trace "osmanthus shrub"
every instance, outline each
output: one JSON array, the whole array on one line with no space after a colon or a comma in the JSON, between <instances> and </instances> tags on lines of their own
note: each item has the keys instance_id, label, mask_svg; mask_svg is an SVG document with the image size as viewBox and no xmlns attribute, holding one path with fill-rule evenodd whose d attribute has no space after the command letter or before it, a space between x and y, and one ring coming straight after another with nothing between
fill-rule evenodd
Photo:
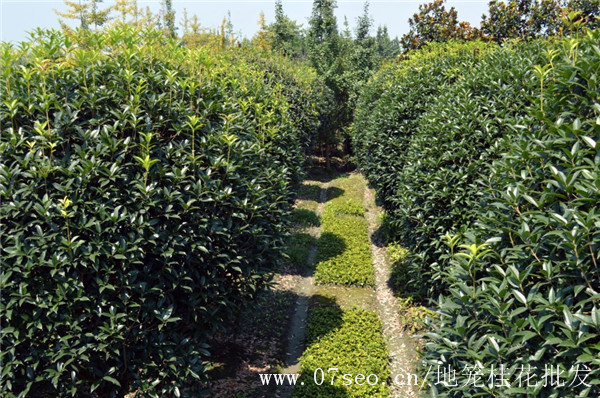
<instances>
[{"instance_id":1,"label":"osmanthus shrub","mask_svg":"<svg viewBox=\"0 0 600 398\"><path fill-rule=\"evenodd\" d=\"M486 165L498 158L498 142L504 137L511 137L515 133L505 128L506 123L521 124L535 87L532 77L532 66L542 61L546 42L529 42L506 46L481 57L476 65L455 73L457 82L438 93L418 120L416 128L402 155L405 164L395 174L395 190L388 199L391 204L388 220L397 232L399 241L410 250L403 265L395 270L396 284L407 293L420 297L435 297L445 290L444 273L449 263L443 255L446 251L444 236L462 231L473 223L480 203L481 189L474 181L488 174Z\"/></svg>"},{"instance_id":2,"label":"osmanthus shrub","mask_svg":"<svg viewBox=\"0 0 600 398\"><path fill-rule=\"evenodd\" d=\"M293 182L298 180L303 153L298 131L290 114L290 105L280 85L270 81L265 71L241 60L231 63L226 57L203 50L190 51L156 33L121 28L101 34L85 32L70 38L54 31L39 32L32 42L1 46L0 169L2 271L0 276L2 337L0 395L5 396L116 396L132 391L155 396L180 395L182 384L206 378L203 362L208 354L206 340L268 283L270 272L280 261L291 203Z\"/></svg>"},{"instance_id":3,"label":"osmanthus shrub","mask_svg":"<svg viewBox=\"0 0 600 398\"><path fill-rule=\"evenodd\" d=\"M545 60L534 67L532 78L537 87L535 100L527 109L528 117L519 124L509 125L513 132L501 144L503 155L488 168L489 173L479 178L487 205L479 211L477 226L468 233L465 246L458 246L456 238L450 241L456 253L447 277L450 284L449 293L440 299L438 313L425 337L424 365L457 370L456 386L431 385L431 393L441 397L522 396L558 397L596 397L600 395L600 230L600 78L600 31L596 30L577 38L565 38L547 51ZM511 386L488 385L493 366L497 375L501 365ZM465 366L482 368L482 382L476 386L469 382ZM528 388L527 374L533 375Z\"/></svg>"},{"instance_id":4,"label":"osmanthus shrub","mask_svg":"<svg viewBox=\"0 0 600 398\"><path fill-rule=\"evenodd\" d=\"M351 130L354 153L361 170L376 189L378 197L386 210L393 210L395 205L392 201L398 186L398 176L406 162L405 151L412 136L417 131L420 118L437 96L457 82L465 71L476 65L480 57L496 48L493 44L478 42L468 43L432 43L420 50L408 53L401 61L384 65L364 88L358 101L353 125Z\"/></svg>"},{"instance_id":5,"label":"osmanthus shrub","mask_svg":"<svg viewBox=\"0 0 600 398\"><path fill-rule=\"evenodd\" d=\"M270 85L279 85L290 107L289 112L290 117L299 131L298 137L306 153L310 155L313 151L322 117L326 117L328 90L323 77L317 74L313 68L301 62L292 60L270 52L266 54L252 50L245 50L235 49L230 54L233 60L239 57L251 65L265 71L265 82Z\"/></svg>"}]
</instances>

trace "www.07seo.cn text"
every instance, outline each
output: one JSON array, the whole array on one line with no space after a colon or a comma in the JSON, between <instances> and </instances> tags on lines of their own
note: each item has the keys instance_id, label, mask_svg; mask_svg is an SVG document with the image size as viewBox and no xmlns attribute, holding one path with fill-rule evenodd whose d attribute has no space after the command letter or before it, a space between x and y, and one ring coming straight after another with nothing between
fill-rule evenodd
<instances>
[{"instance_id":1,"label":"www.07seo.cn text","mask_svg":"<svg viewBox=\"0 0 600 398\"><path fill-rule=\"evenodd\" d=\"M338 368L330 368L326 369L318 368L314 370L312 382L317 385L329 384L333 386L337 379L341 377L342 384L347 386L355 384L358 385L368 385L387 384L387 380L380 380L376 374L340 374ZM296 385L300 374L259 374L262 385ZM418 379L416 374L399 374L392 378L393 383L400 386L405 385L418 385ZM304 381L298 384L305 385Z\"/></svg>"}]
</instances>

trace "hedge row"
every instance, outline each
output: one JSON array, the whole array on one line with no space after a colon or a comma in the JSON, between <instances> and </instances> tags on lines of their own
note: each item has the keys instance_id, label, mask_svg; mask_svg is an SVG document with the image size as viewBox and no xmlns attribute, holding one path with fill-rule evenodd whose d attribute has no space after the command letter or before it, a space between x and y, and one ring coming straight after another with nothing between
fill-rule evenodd
<instances>
[{"instance_id":1,"label":"hedge row","mask_svg":"<svg viewBox=\"0 0 600 398\"><path fill-rule=\"evenodd\" d=\"M289 115L299 132L299 139L306 154L312 154L317 138L317 131L321 124L321 120L327 117L326 112L329 93L323 77L318 75L312 67L283 57L278 57L271 53L265 54L257 53L251 50L242 52L236 49L233 53L233 63L240 56L245 61L253 64L265 71L265 83L269 85L281 85L283 93L289 105Z\"/></svg>"},{"instance_id":2,"label":"hedge row","mask_svg":"<svg viewBox=\"0 0 600 398\"><path fill-rule=\"evenodd\" d=\"M401 105L410 116L400 115L393 128L397 131L392 139L377 131L371 133L370 143L379 145L385 157L361 159L367 170L373 162L383 162L377 173L391 182L378 190L386 196L383 202L394 234L391 238L399 241L410 251L402 267L395 270L395 284L406 294L422 298L444 292L447 286L442 276L448 265L445 253L445 235L459 233L472 224L476 217L480 200L480 187L474 184L475 180L487 172L484 166L498 157L498 142L503 136L513 134L502 127L507 122L521 119L535 87L530 69L542 59L543 43L534 42L480 51L476 44L451 44L449 49L459 48L459 52L438 50L440 61L431 65L427 57L423 57L423 65L410 66L402 83L410 95L429 96L416 105L403 101ZM404 144L398 148L398 135ZM366 123L373 117L365 113ZM387 102L380 106L393 106ZM420 79L410 79L414 75Z\"/></svg>"},{"instance_id":3,"label":"hedge row","mask_svg":"<svg viewBox=\"0 0 600 398\"><path fill-rule=\"evenodd\" d=\"M524 119L509 121L502 127L508 133L499 145L501 157L486 168L476 183L482 191L484 204L478 213L476 227L468 231L464 244L458 247L459 237L450 240L455 254L446 276L450 293L438 301L439 316L432 324L432 332L426 335L425 366L464 369L465 365L482 367L482 379L487 381L493 364L497 372L502 364L511 387L485 382L479 388L467 382L468 373L457 372L457 387L431 386L432 392L441 397L518 396L563 397L600 397L600 213L600 77L600 31L596 30L577 38L565 39L545 50L546 58L535 68L531 78L537 90ZM519 382L519 374L532 374L530 383Z\"/></svg>"},{"instance_id":4,"label":"hedge row","mask_svg":"<svg viewBox=\"0 0 600 398\"><path fill-rule=\"evenodd\" d=\"M183 384L206 376L203 361L209 353L206 340L268 283L271 272L280 262L296 182L301 180L304 140L317 121L317 104L305 104L301 115L291 116L290 91L299 90L302 99L314 96L305 90L319 90L319 81L309 75L295 88L293 79L281 85L274 74L257 63L200 50L189 51L158 33L121 28L101 34L83 32L72 38L53 31L39 32L33 41L16 46L1 45L0 169L2 273L0 278L2 339L1 396L83 396L91 392L100 396L118 396L134 390L152 396L179 395ZM298 117L304 118L305 132L295 127Z\"/></svg>"},{"instance_id":5,"label":"hedge row","mask_svg":"<svg viewBox=\"0 0 600 398\"><path fill-rule=\"evenodd\" d=\"M465 70L469 69L475 65L481 55L491 51L492 45L479 42L472 42L465 44L454 43L444 44L432 43L420 51L411 53L400 61L383 66L365 87L359 98L353 125L351 130L353 149L361 170L368 180L376 189L378 199L382 202L386 210L393 209L393 200L397 186L397 175L407 161L403 155L413 134L417 131L420 117L439 94L460 79Z\"/></svg>"}]
</instances>

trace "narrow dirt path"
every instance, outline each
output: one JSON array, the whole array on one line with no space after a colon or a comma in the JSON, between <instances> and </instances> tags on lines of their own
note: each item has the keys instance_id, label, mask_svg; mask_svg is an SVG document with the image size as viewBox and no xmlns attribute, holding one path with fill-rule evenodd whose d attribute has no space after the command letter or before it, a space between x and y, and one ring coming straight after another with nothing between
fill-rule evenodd
<instances>
[{"instance_id":1,"label":"narrow dirt path","mask_svg":"<svg viewBox=\"0 0 600 398\"><path fill-rule=\"evenodd\" d=\"M307 266L298 279L293 291L298 295L295 305L294 312L290 321L286 354L285 367L281 373L288 374L300 372L300 366L299 359L304 350L304 342L308 313L309 300L315 288L313 275L313 265L315 261L317 250L316 243L311 246L309 254L307 258ZM322 215L325 202L327 198L327 184L321 184L319 195L319 201L316 213L319 217ZM277 396L283 398L291 398L293 391L293 386L289 385L284 385L279 387ZM315 239L319 237L321 232L321 227L317 227Z\"/></svg>"},{"instance_id":2,"label":"narrow dirt path","mask_svg":"<svg viewBox=\"0 0 600 398\"><path fill-rule=\"evenodd\" d=\"M403 331L398 312L397 300L388 284L391 274L391 268L386 259L385 247L377 231L377 217L380 212L377 206L376 207L373 191L366 186L364 198L364 203L368 225L369 236L371 237L371 248L375 273L377 308L379 316L382 322L384 335L388 343L390 366L392 381L390 386L391 396L400 398L417 396L418 387L408 386L408 375L414 373L413 364L416 359L416 353L413 339ZM395 378L398 383L393 383ZM405 385L400 385L403 381Z\"/></svg>"}]
</instances>

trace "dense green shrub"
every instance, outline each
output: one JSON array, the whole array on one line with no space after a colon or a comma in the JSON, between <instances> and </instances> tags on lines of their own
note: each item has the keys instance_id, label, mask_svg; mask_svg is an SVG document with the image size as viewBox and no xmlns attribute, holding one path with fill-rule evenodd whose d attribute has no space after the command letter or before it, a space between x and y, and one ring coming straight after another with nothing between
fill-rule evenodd
<instances>
[{"instance_id":1,"label":"dense green shrub","mask_svg":"<svg viewBox=\"0 0 600 398\"><path fill-rule=\"evenodd\" d=\"M418 126L404 152L405 164L395 177L396 188L391 198L390 221L398 232L398 238L410 251L403 267L396 269L396 285L411 294L422 297L428 294L434 297L445 289L444 279L439 277L439 272L448 266L442 255L445 251L443 236L448 233L455 233L467 227L473 222L480 198L480 187L474 184L475 180L487 172L486 165L497 157L498 141L506 134L513 134L503 126L508 122L519 124L535 87L531 74L531 67L542 60L545 43L533 42L504 47L482 57L476 67L463 71L454 85L448 87L433 100L418 121Z\"/></svg>"},{"instance_id":2,"label":"dense green shrub","mask_svg":"<svg viewBox=\"0 0 600 398\"><path fill-rule=\"evenodd\" d=\"M377 191L377 196L386 210L395 208L392 200L398 185L397 178L406 161L404 153L413 134L417 131L419 119L438 95L456 82L464 72L476 63L480 56L493 49L493 45L477 42L470 43L450 43L446 44L432 43L420 50L412 52L399 62L384 66L365 87L358 101L352 132L353 148L360 169Z\"/></svg>"},{"instance_id":3,"label":"dense green shrub","mask_svg":"<svg viewBox=\"0 0 600 398\"><path fill-rule=\"evenodd\" d=\"M376 80L365 94L365 107L357 110L357 122L354 127L358 155L361 166L377 190L387 213L386 229L394 234L390 239L399 241L410 250L406 260L394 270L394 284L406 294L420 298L442 292L446 286L439 274L447 265L444 253L443 235L463 230L473 222L478 205L480 188L473 183L485 170L484 165L497 157L497 142L507 131L501 127L508 121L512 122L523 116L525 107L529 103L534 84L529 76L531 67L541 59L544 43L534 42L498 48L481 43L438 45L398 65L398 79L382 92ZM368 113L366 106L371 96L379 93L382 102L375 107L380 111Z\"/></svg>"},{"instance_id":4,"label":"dense green shrub","mask_svg":"<svg viewBox=\"0 0 600 398\"><path fill-rule=\"evenodd\" d=\"M312 298L307 327L307 348L300 358L301 372L294 393L294 397L388 397L387 379L390 375L386 344L383 338L381 322L376 312L357 308L341 309L331 298L320 296ZM328 370L335 367L338 370ZM369 376L369 383L365 380Z\"/></svg>"},{"instance_id":5,"label":"dense green shrub","mask_svg":"<svg viewBox=\"0 0 600 398\"><path fill-rule=\"evenodd\" d=\"M303 63L270 53L266 54L248 49L241 50L235 49L227 53L227 61L234 63L240 62L246 63L258 72L262 73L266 86L277 87L285 99L288 105L288 115L296 131L296 137L306 155L311 154L314 150L321 124L327 110L328 92L323 77L318 75L315 70ZM303 176L303 163L295 163L297 176ZM293 181L294 186L300 184L301 178Z\"/></svg>"},{"instance_id":6,"label":"dense green shrub","mask_svg":"<svg viewBox=\"0 0 600 398\"><path fill-rule=\"evenodd\" d=\"M16 47L1 45L0 124L2 134L0 171L2 271L1 278L2 370L1 394L8 397L19 395L46 396L84 395L92 391L102 396L120 395L132 390L152 395L179 394L182 383L203 378L203 358L208 354L206 340L268 283L270 272L280 261L293 195L291 186L301 178L303 150L284 90L262 67L203 50L190 51L156 33L121 28L101 34L83 32L70 39L57 32L39 32L34 41Z\"/></svg>"},{"instance_id":7,"label":"dense green shrub","mask_svg":"<svg viewBox=\"0 0 600 398\"><path fill-rule=\"evenodd\" d=\"M234 49L228 53L231 62L243 61L265 71L265 83L269 85L279 85L289 105L289 115L299 132L298 136L306 153L311 153L316 142L319 127L326 111L327 91L323 77L318 75L315 70L303 63L269 53L265 54L248 49Z\"/></svg>"},{"instance_id":8,"label":"dense green shrub","mask_svg":"<svg viewBox=\"0 0 600 398\"><path fill-rule=\"evenodd\" d=\"M282 84L282 91L290 106L289 115L299 132L299 138L307 154L312 153L316 142L319 128L326 112L328 92L322 76L317 75L313 68L285 59L287 63L281 60L276 63L271 60L276 58L269 58L269 64L263 65L270 79L269 84Z\"/></svg>"},{"instance_id":9,"label":"dense green shrub","mask_svg":"<svg viewBox=\"0 0 600 398\"><path fill-rule=\"evenodd\" d=\"M600 393L600 219L598 212L600 193L600 31L595 31L582 38L564 39L547 52L548 58L534 68L537 98L527 109L528 117L520 123L506 126L514 131L501 144L503 155L479 178L486 204L480 211L476 227L467 234L467 244L457 248L457 237L450 240L456 254L446 277L450 283L449 294L439 300L439 318L432 323L433 332L426 334L425 367L451 367L457 370L457 387L431 386L432 393L442 397L510 396L571 397L598 397ZM511 389L485 386L492 366L505 365L505 374L510 374ZM475 387L467 381L468 373L458 371L478 364L483 367L483 387ZM540 383L539 387L528 388L526 383L519 386L518 376L523 366L536 375L531 384ZM561 385L553 385L544 376L550 368L562 370Z\"/></svg>"}]
</instances>

